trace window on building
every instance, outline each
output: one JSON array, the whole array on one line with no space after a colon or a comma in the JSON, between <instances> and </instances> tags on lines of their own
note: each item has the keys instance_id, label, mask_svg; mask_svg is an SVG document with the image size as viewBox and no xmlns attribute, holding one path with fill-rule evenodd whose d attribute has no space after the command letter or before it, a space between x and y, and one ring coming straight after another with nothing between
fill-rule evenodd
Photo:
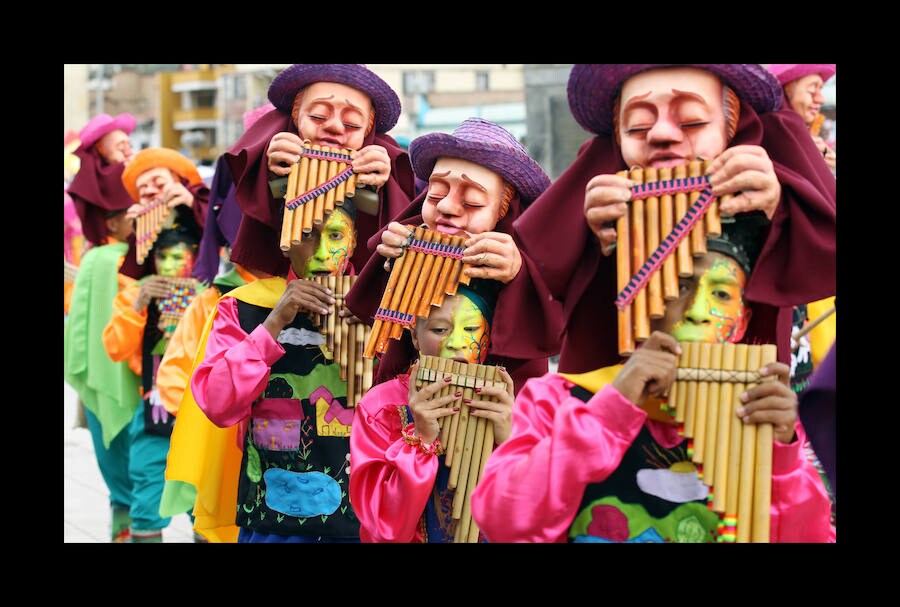
<instances>
[{"instance_id":1,"label":"window on building","mask_svg":"<svg viewBox=\"0 0 900 607\"><path fill-rule=\"evenodd\" d=\"M432 91L434 84L434 71L425 71L417 70L415 71L405 71L403 74L403 85L404 93L408 95L423 94L427 94Z\"/></svg>"},{"instance_id":2,"label":"window on building","mask_svg":"<svg viewBox=\"0 0 900 607\"><path fill-rule=\"evenodd\" d=\"M215 90L202 90L193 92L193 99L194 107L199 108L206 108L215 107L216 95Z\"/></svg>"},{"instance_id":3,"label":"window on building","mask_svg":"<svg viewBox=\"0 0 900 607\"><path fill-rule=\"evenodd\" d=\"M477 71L475 75L476 78L475 83L475 91L489 91L489 72L485 71Z\"/></svg>"}]
</instances>

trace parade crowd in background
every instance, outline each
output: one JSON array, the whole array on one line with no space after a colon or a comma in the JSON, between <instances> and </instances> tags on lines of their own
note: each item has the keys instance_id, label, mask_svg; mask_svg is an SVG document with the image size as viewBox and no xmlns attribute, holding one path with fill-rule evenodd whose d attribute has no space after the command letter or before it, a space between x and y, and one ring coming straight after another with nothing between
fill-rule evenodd
<instances>
[{"instance_id":1,"label":"parade crowd in background","mask_svg":"<svg viewBox=\"0 0 900 607\"><path fill-rule=\"evenodd\" d=\"M293 64L272 79L267 104L244 113L244 134L216 161L213 179L205 183L192 160L173 148L131 149L134 116L101 114L65 136L65 381L78 393L78 423L90 433L98 467L109 494L109 541L159 543L173 516L189 515L196 543L774 542L835 542L837 535L835 450L836 267L836 150L832 121L823 132L823 85L836 74L832 64L574 64L567 83L569 109L586 136L572 164L554 181L504 127L479 117L466 118L450 133L425 133L402 147L390 133L402 112L398 93L363 64Z\"/></svg>"}]
</instances>

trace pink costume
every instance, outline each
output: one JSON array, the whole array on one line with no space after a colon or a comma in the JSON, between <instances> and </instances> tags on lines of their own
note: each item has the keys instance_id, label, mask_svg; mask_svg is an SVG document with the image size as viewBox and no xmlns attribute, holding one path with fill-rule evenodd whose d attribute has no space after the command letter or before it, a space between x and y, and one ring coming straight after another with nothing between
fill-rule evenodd
<instances>
[{"instance_id":1,"label":"pink costume","mask_svg":"<svg viewBox=\"0 0 900 607\"><path fill-rule=\"evenodd\" d=\"M409 375L399 375L393 379L372 387L357 404L357 412L350 440L351 461L350 500L360 522L360 538L362 542L425 542L420 523L435 484L438 472L439 458L405 442L402 436L403 421L409 397Z\"/></svg>"},{"instance_id":2,"label":"pink costume","mask_svg":"<svg viewBox=\"0 0 900 607\"><path fill-rule=\"evenodd\" d=\"M653 440L664 449L675 447L685 439L677 434L677 427L650 419L646 413L626 399L610 384L605 385L586 402L572 394L573 383L560 375L549 374L541 378L529 380L518 394L513 414L511 437L495 450L486 465L482 479L472 494L472 515L489 542L567 542L587 488L604 482L616 472L628 451L645 425ZM771 542L824 542L835 540L829 523L829 498L817 472L804 456L802 448L807 438L798 420L795 441L789 444L775 443L773 463L771 510ZM599 371L614 371L615 367Z\"/></svg>"}]
</instances>

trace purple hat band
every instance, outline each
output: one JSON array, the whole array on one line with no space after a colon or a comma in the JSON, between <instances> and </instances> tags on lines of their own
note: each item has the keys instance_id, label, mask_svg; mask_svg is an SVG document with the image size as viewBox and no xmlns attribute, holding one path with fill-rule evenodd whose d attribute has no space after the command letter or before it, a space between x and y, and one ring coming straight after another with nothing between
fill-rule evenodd
<instances>
[{"instance_id":1,"label":"purple hat band","mask_svg":"<svg viewBox=\"0 0 900 607\"><path fill-rule=\"evenodd\" d=\"M126 113L120 114L114 118L108 114L103 113L95 117L84 126L79 133L79 138L81 142L81 149L88 149L98 141L105 135L115 130L122 130L127 134L131 133L135 130L137 120L133 115Z\"/></svg>"},{"instance_id":2,"label":"purple hat band","mask_svg":"<svg viewBox=\"0 0 900 607\"><path fill-rule=\"evenodd\" d=\"M296 94L301 88L317 82L333 82L352 87L366 94L372 102L375 112L375 132L386 133L396 124L401 112L401 102L395 91L381 78L361 64L293 64L278 74L273 80L268 91L268 97L277 109L290 114Z\"/></svg>"},{"instance_id":3,"label":"purple hat band","mask_svg":"<svg viewBox=\"0 0 900 607\"><path fill-rule=\"evenodd\" d=\"M778 109L783 97L781 86L773 74L758 64L575 64L571 70L567 86L568 101L574 118L585 130L600 135L612 134L613 105L623 82L636 74L653 69L671 67L693 67L709 71L720 78L733 89L742 102L747 103L759 114Z\"/></svg>"},{"instance_id":4,"label":"purple hat band","mask_svg":"<svg viewBox=\"0 0 900 607\"><path fill-rule=\"evenodd\" d=\"M478 118L468 118L451 135L443 133L432 133L421 136L411 141L409 148L410 159L417 178L428 181L438 157L452 157L468 160L494 171L515 187L523 203L529 203L538 197L550 184L550 179L537 162L533 160L514 136L498 124Z\"/></svg>"},{"instance_id":5,"label":"purple hat band","mask_svg":"<svg viewBox=\"0 0 900 607\"><path fill-rule=\"evenodd\" d=\"M827 81L836 73L836 64L768 64L766 67L778 80L782 85L811 74L818 74L822 77L823 81Z\"/></svg>"}]
</instances>

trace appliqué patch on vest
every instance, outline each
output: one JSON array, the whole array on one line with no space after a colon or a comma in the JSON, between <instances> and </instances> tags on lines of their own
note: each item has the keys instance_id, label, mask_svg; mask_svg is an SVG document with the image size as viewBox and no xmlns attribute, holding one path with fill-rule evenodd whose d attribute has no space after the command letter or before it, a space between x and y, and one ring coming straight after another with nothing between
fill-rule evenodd
<instances>
[{"instance_id":1,"label":"appliqu\u00e9 patch on vest","mask_svg":"<svg viewBox=\"0 0 900 607\"><path fill-rule=\"evenodd\" d=\"M273 468L265 471L263 476L267 487L265 498L267 506L272 510L297 517L306 517L333 514L340 505L341 497L340 485L332 478L320 472L297 473Z\"/></svg>"},{"instance_id":2,"label":"appliqu\u00e9 patch on vest","mask_svg":"<svg viewBox=\"0 0 900 607\"><path fill-rule=\"evenodd\" d=\"M279 344L288 344L297 346L312 345L316 346L325 344L325 338L320 332L314 332L301 328L289 327L281 331L277 340Z\"/></svg>"}]
</instances>

